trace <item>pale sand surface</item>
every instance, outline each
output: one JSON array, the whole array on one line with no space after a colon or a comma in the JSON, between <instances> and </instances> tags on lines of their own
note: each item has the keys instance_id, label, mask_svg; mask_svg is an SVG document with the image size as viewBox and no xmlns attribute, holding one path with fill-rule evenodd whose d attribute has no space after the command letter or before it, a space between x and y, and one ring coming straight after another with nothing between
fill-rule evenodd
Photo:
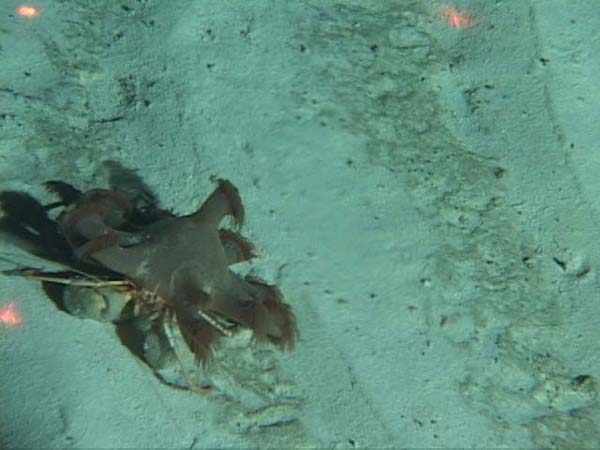
<instances>
[{"instance_id":1,"label":"pale sand surface","mask_svg":"<svg viewBox=\"0 0 600 450\"><path fill-rule=\"evenodd\" d=\"M453 5L471 13L472 27L452 28L441 1L220 1L40 0L43 15L29 21L16 15L17 1L0 4L0 128L0 189L24 190L49 201L39 183L60 178L86 189L104 183L101 161L112 160L138 170L165 206L183 214L195 210L214 186L210 177L228 178L239 188L247 210L246 234L258 243L261 256L253 270L269 281L278 283L297 313L301 339L294 354L269 353L276 361L275 376L260 378L262 390L292 389L292 399L254 412L236 390L206 397L165 387L121 345L110 325L75 318L58 311L34 282L0 277L0 308L13 302L23 318L22 326L0 328L0 447L109 448L303 447L307 448L492 447L598 448L600 439L593 422L599 420L600 316L598 280L600 183L598 108L600 18L595 1L463 1ZM238 372L232 378L257 376Z\"/></svg>"}]
</instances>

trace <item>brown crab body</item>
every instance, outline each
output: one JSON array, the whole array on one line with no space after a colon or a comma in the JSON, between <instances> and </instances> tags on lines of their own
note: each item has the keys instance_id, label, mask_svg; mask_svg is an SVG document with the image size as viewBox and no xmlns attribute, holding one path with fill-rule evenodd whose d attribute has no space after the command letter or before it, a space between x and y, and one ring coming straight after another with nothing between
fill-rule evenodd
<instances>
[{"instance_id":1,"label":"brown crab body","mask_svg":"<svg viewBox=\"0 0 600 450\"><path fill-rule=\"evenodd\" d=\"M111 270L125 275L141 289L155 293L172 309L184 336L199 360L204 361L210 356L212 346L220 336L216 329L199 312L218 315L243 327L251 328L257 341L270 342L282 348L291 349L294 345L296 333L295 317L289 306L283 302L279 289L254 278L243 278L229 269L231 265L254 257L252 245L236 232L217 228L225 215L231 216L239 229L243 223L244 211L237 190L230 182L221 180L218 187L196 213L188 216L164 218L133 233L112 229L104 220L102 212L95 211L87 203L84 210L75 209L65 219L64 227L89 240L76 251L94 260Z\"/></svg>"}]
</instances>

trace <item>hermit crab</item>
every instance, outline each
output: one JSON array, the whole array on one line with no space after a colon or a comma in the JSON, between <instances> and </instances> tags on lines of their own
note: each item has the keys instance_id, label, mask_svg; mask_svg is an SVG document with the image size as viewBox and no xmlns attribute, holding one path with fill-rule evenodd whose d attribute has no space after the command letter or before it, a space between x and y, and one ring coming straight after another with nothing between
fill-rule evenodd
<instances>
[{"instance_id":1,"label":"hermit crab","mask_svg":"<svg viewBox=\"0 0 600 450\"><path fill-rule=\"evenodd\" d=\"M136 174L113 164L115 171L129 176L129 182L106 189L94 189L83 192L63 181L47 181L44 186L59 200L44 206L28 193L13 191L0 192L0 234L32 255L59 265L62 270L52 271L29 267L19 267L2 273L41 281L46 292L59 308L74 315L114 322L121 340L138 356L155 368L160 368L178 340L185 343L198 364L207 365L221 340L245 329L251 330L254 341L260 344L271 344L286 351L294 348L297 332L295 315L277 288L254 276L241 276L229 267L255 257L254 246L239 233L244 221L244 209L237 189L227 180L215 179L217 186L195 213L179 216L158 207L156 198ZM233 229L219 228L227 216L233 223Z\"/></svg>"}]
</instances>

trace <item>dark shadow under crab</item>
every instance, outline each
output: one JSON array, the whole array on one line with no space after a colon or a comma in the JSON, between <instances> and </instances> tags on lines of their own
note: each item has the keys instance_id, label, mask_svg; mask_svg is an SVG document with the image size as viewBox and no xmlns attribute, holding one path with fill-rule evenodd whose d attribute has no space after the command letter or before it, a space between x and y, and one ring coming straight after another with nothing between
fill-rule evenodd
<instances>
[{"instance_id":1,"label":"dark shadow under crab","mask_svg":"<svg viewBox=\"0 0 600 450\"><path fill-rule=\"evenodd\" d=\"M45 207L27 193L10 191L0 192L1 213L0 232L20 247L38 257L58 263L66 270L50 273L28 268L4 272L10 275L19 275L41 280L47 293L64 310L65 295L55 281L62 279L68 284L92 283L129 293L131 300L118 316L120 337L138 357L142 354L136 334L142 333L139 326L128 327L128 318L142 315L156 330L167 321L174 321L198 362L206 362L221 337L241 328L251 329L256 342L272 344L282 349L292 350L297 333L295 316L277 288L253 277L243 277L230 270L230 266L254 257L253 245L238 233L244 221L244 209L237 190L228 180L218 180L218 186L195 213L180 217L157 207L155 197L136 175L113 163L112 171L116 178L134 179L133 188L113 185L110 190L98 189L82 192L62 181L46 182L46 187L61 199ZM236 231L218 228L227 215L233 219ZM55 220L50 218L47 211L60 208Z\"/></svg>"}]
</instances>

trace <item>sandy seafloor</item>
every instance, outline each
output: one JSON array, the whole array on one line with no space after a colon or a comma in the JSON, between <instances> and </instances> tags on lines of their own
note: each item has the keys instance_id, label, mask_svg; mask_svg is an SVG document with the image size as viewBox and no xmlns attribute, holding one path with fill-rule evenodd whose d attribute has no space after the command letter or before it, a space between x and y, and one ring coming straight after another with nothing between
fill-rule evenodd
<instances>
[{"instance_id":1,"label":"sandy seafloor","mask_svg":"<svg viewBox=\"0 0 600 450\"><path fill-rule=\"evenodd\" d=\"M221 392L204 395L167 388L119 342L110 324L81 320L58 311L33 281L0 277L0 308L12 303L22 318L21 326L0 325L0 447L5 448L458 448L600 448L600 386L600 231L600 157L598 117L600 21L595 0L480 1L340 0L277 1L251 0L41 0L34 4L44 13L28 21L14 12L20 3L8 0L0 3L0 189L23 190L50 201L40 182L59 178L86 189L103 185L102 161L113 160L138 171L159 196L162 206L182 214L194 211L214 187L211 177L228 178L239 188L248 213L245 234L257 243L261 256L252 269L271 282L277 282L297 314L300 336L295 353L267 350L257 357L270 358L268 377L261 373L261 360L232 371ZM244 399L244 388L270 393L268 405L254 410ZM454 28L447 13L452 6L469 13L470 20ZM3 255L14 250L3 243Z\"/></svg>"}]
</instances>

